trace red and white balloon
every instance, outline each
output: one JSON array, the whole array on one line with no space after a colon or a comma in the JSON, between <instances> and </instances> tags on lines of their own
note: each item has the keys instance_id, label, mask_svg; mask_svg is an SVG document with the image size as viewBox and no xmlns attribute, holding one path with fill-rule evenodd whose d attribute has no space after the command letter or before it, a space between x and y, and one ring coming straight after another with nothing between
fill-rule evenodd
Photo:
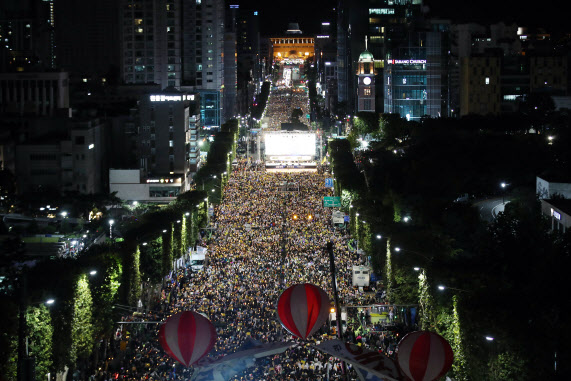
<instances>
[{"instance_id":1,"label":"red and white balloon","mask_svg":"<svg viewBox=\"0 0 571 381\"><path fill-rule=\"evenodd\" d=\"M292 286L285 290L280 296L277 303L277 311L280 322L284 328L294 335L302 339L306 339L312 335L327 321L330 307L330 301L327 293L320 288L312 284L305 283Z\"/></svg>"},{"instance_id":2,"label":"red and white balloon","mask_svg":"<svg viewBox=\"0 0 571 381\"><path fill-rule=\"evenodd\" d=\"M398 345L398 351L397 358L399 366L404 373L410 378L415 381L433 381L445 375L451 367L453 360L453 353L450 344L441 336L433 332L421 331L417 331L408 334L402 339Z\"/></svg>"},{"instance_id":3,"label":"red and white balloon","mask_svg":"<svg viewBox=\"0 0 571 381\"><path fill-rule=\"evenodd\" d=\"M159 341L163 349L174 359L187 367L195 363L208 354L213 347L217 337L216 331L212 323L205 317L195 312L189 311L184 311L170 317L160 326L159 333Z\"/></svg>"}]
</instances>

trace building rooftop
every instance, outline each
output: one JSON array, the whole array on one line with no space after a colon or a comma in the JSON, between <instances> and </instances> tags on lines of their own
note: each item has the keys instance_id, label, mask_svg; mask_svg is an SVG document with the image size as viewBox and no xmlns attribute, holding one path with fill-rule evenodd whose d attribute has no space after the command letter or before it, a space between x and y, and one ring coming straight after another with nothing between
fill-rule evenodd
<instances>
[{"instance_id":1,"label":"building rooftop","mask_svg":"<svg viewBox=\"0 0 571 381\"><path fill-rule=\"evenodd\" d=\"M546 199L544 201L560 210L566 214L571 216L571 199Z\"/></svg>"}]
</instances>

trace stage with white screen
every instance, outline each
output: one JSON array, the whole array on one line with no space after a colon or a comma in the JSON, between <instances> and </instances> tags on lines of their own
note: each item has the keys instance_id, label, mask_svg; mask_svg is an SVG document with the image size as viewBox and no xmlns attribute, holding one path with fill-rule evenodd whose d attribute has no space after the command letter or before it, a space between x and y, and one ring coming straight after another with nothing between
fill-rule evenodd
<instances>
[{"instance_id":1,"label":"stage with white screen","mask_svg":"<svg viewBox=\"0 0 571 381\"><path fill-rule=\"evenodd\" d=\"M278 169L316 170L316 134L312 132L280 131L269 131L264 133L265 161L267 170Z\"/></svg>"}]
</instances>

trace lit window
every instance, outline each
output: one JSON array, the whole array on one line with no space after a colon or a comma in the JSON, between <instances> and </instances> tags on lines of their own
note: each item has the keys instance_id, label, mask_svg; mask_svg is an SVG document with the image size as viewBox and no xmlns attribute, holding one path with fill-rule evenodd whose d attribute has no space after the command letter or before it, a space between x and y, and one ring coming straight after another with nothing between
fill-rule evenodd
<instances>
[{"instance_id":1,"label":"lit window","mask_svg":"<svg viewBox=\"0 0 571 381\"><path fill-rule=\"evenodd\" d=\"M485 84L488 85L489 85L490 81L490 79L491 78L487 77L485 79Z\"/></svg>"}]
</instances>

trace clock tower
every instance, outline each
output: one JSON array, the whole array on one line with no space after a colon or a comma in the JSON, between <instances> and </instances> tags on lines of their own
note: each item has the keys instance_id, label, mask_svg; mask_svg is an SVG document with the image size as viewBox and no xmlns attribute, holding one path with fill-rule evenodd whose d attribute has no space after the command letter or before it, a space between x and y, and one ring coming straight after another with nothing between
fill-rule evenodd
<instances>
[{"instance_id":1,"label":"clock tower","mask_svg":"<svg viewBox=\"0 0 571 381\"><path fill-rule=\"evenodd\" d=\"M375 112L375 84L374 61L374 57L367 49L367 37L365 43L366 50L360 54L358 61L357 84L357 112Z\"/></svg>"}]
</instances>

